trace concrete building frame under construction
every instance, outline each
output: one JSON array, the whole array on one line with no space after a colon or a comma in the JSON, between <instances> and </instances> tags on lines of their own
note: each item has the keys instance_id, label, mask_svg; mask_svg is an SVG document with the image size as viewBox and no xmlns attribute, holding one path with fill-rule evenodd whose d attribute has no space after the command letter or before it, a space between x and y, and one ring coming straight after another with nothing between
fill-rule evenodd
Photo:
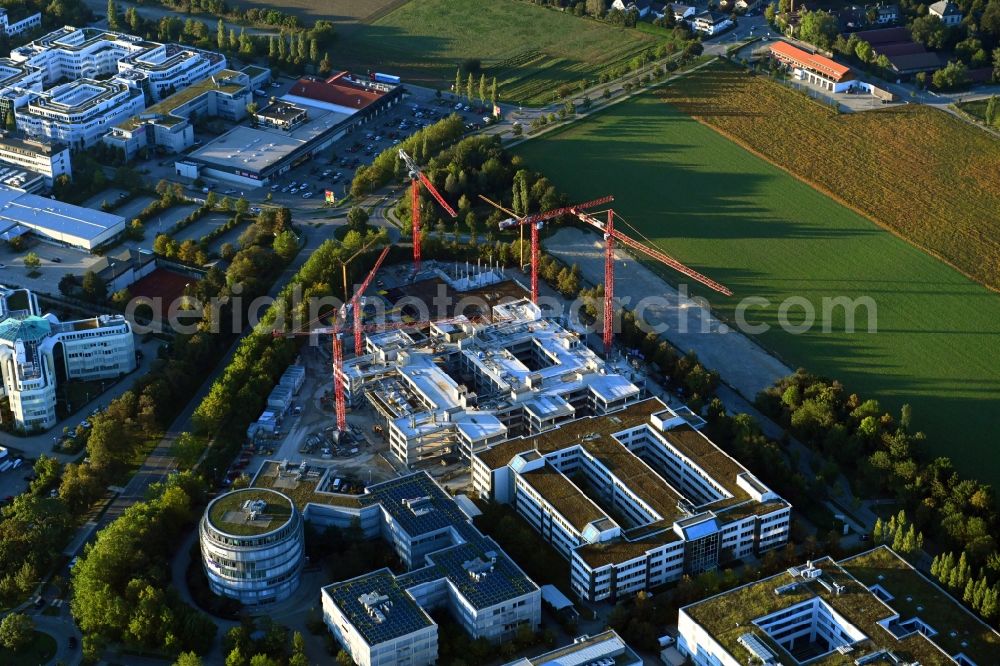
<instances>
[{"instance_id":1,"label":"concrete building frame under construction","mask_svg":"<svg viewBox=\"0 0 1000 666\"><path fill-rule=\"evenodd\" d=\"M535 435L584 416L601 415L623 409L641 399L642 389L634 383L628 366L609 368L576 334L542 315L541 310L526 298L493 306L491 322L480 322L461 317L431 324L426 333L397 329L367 336L365 353L345 362L341 378L348 402L356 406L365 400L372 405L387 433L391 453L406 465L448 454L457 454L468 461L472 455L515 437Z\"/></svg>"}]
</instances>

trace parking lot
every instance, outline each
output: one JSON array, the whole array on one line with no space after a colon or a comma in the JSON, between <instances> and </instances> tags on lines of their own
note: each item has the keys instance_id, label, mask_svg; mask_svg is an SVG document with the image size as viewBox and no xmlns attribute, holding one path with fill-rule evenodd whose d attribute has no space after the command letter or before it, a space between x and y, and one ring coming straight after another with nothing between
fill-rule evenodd
<instances>
[{"instance_id":1,"label":"parking lot","mask_svg":"<svg viewBox=\"0 0 1000 666\"><path fill-rule=\"evenodd\" d=\"M0 243L0 285L26 287L37 291L59 294L58 283L67 272L81 275L100 259L82 250L55 244L41 239L30 233L26 238L26 246L24 250L16 252L6 243ZM34 252L42 262L35 275L30 276L24 266L23 259L30 252Z\"/></svg>"}]
</instances>

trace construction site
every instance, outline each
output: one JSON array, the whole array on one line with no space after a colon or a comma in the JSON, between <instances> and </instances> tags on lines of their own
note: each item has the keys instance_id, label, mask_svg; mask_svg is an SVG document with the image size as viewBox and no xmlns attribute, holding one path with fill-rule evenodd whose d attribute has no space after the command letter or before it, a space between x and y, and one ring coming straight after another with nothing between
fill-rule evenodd
<instances>
[{"instance_id":1,"label":"construction site","mask_svg":"<svg viewBox=\"0 0 1000 666\"><path fill-rule=\"evenodd\" d=\"M274 335L309 337L298 361L282 379L260 419L247 432L255 451L283 461L296 460L336 469L334 492L359 492L372 483L420 468L456 488L471 486L470 463L474 456L513 439L534 436L580 419L618 412L649 396L644 370L614 352L612 320L614 305L614 249L617 241L724 294L730 290L616 229L613 209L591 215L584 211L610 203L614 197L607 196L583 203L520 217L488 199L484 200L511 216L501 226L530 231L530 284L523 284L496 263L421 262L419 205L413 207L413 264L382 267L390 248L383 249L366 277L326 326L309 325L298 331L275 331ZM608 256L603 321L603 354L587 346L587 330L581 322L547 316L539 306L540 231L547 220L569 215L602 231ZM410 175L414 202L425 188L451 217L457 214L406 153L399 151Z\"/></svg>"}]
</instances>

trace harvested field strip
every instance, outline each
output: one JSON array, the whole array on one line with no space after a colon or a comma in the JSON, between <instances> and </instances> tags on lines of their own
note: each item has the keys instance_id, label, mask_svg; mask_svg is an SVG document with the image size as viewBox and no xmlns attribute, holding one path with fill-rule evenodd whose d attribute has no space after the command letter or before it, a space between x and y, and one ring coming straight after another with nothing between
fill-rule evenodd
<instances>
[{"instance_id":1,"label":"harvested field strip","mask_svg":"<svg viewBox=\"0 0 1000 666\"><path fill-rule=\"evenodd\" d=\"M823 190L907 240L938 257L994 290L1000 286L1000 142L944 112L917 105L852 114L839 114L814 104L810 99L763 77L754 77L720 62L660 91L663 100Z\"/></svg>"}]
</instances>

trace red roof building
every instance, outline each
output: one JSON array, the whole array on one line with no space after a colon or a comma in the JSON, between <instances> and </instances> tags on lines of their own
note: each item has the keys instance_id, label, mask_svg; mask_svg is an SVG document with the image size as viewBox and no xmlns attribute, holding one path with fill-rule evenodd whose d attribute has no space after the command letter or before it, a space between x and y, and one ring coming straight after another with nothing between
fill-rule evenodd
<instances>
[{"instance_id":1,"label":"red roof building","mask_svg":"<svg viewBox=\"0 0 1000 666\"><path fill-rule=\"evenodd\" d=\"M348 72L342 71L326 79L315 77L302 77L290 89L285 99L291 101L349 114L358 112L381 99L392 90L395 86L370 81L355 77Z\"/></svg>"},{"instance_id":2,"label":"red roof building","mask_svg":"<svg viewBox=\"0 0 1000 666\"><path fill-rule=\"evenodd\" d=\"M771 53L777 60L792 67L797 78L807 81L833 92L842 92L852 87L855 81L850 68L824 56L808 52L783 41L775 41L770 46Z\"/></svg>"}]
</instances>

